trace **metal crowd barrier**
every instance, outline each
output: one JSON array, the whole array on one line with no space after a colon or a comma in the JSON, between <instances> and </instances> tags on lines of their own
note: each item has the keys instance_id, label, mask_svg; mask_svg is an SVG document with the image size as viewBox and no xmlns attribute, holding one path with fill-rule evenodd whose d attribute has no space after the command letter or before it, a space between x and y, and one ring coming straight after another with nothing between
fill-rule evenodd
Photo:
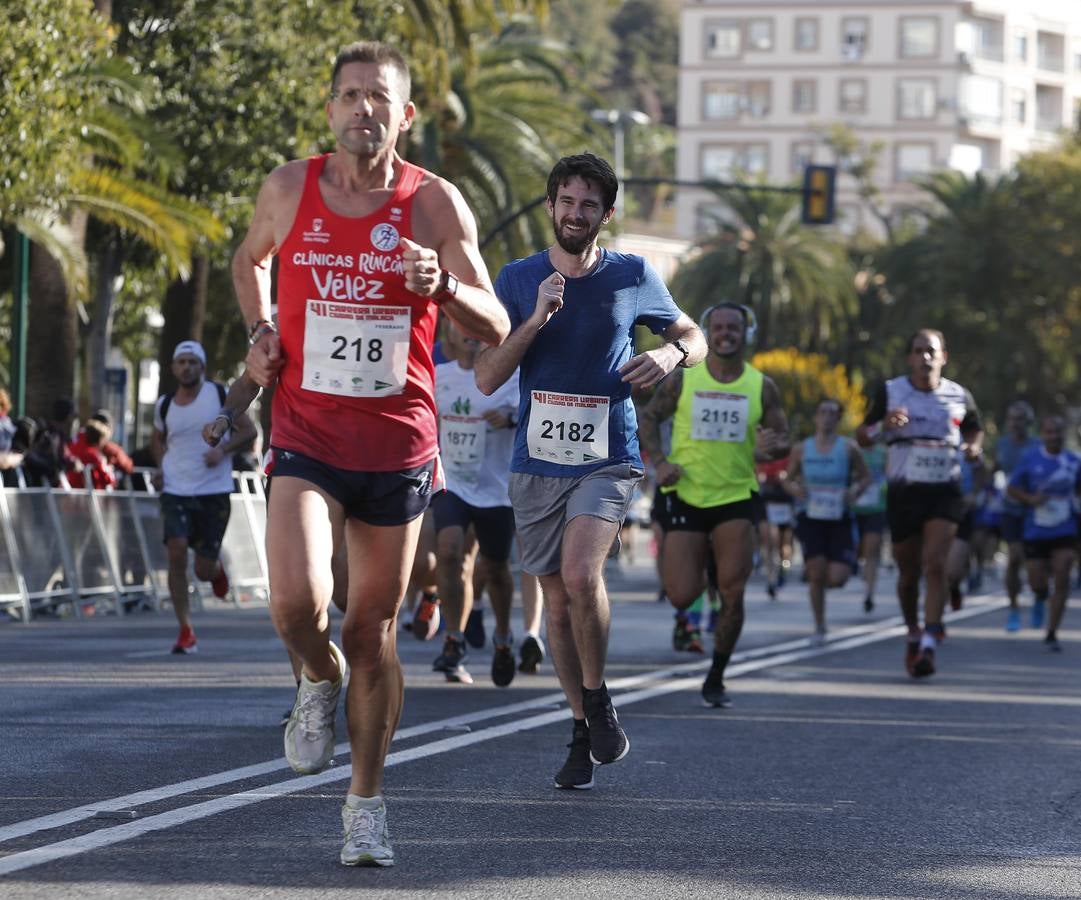
<instances>
[{"instance_id":1,"label":"metal crowd barrier","mask_svg":"<svg viewBox=\"0 0 1081 900\"><path fill-rule=\"evenodd\" d=\"M168 596L168 561L160 524L160 499L150 483L150 470L135 470L131 483L145 489L101 490L68 487L65 481L60 488L27 486L22 470L15 470L16 487L0 487L0 609L27 622L36 615L70 606L75 616L83 616L102 607L121 616L140 606L160 611ZM268 597L268 576L265 549L266 501L262 477L256 473L235 471L230 518L221 553L230 581L232 600ZM189 582L200 601L199 585L189 566Z\"/></svg>"}]
</instances>

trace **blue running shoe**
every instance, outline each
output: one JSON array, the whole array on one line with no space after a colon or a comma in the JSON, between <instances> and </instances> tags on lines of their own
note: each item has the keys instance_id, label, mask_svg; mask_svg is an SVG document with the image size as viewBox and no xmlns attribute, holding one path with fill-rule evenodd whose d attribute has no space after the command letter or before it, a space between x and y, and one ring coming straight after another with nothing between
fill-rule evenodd
<instances>
[{"instance_id":1,"label":"blue running shoe","mask_svg":"<svg viewBox=\"0 0 1081 900\"><path fill-rule=\"evenodd\" d=\"M1042 628L1044 623L1045 618L1046 598L1036 598L1031 609L1030 627L1036 629Z\"/></svg>"},{"instance_id":2,"label":"blue running shoe","mask_svg":"<svg viewBox=\"0 0 1081 900\"><path fill-rule=\"evenodd\" d=\"M1008 612L1006 627L1006 632L1018 632L1021 628L1021 618L1020 609L1016 607L1011 607Z\"/></svg>"}]
</instances>

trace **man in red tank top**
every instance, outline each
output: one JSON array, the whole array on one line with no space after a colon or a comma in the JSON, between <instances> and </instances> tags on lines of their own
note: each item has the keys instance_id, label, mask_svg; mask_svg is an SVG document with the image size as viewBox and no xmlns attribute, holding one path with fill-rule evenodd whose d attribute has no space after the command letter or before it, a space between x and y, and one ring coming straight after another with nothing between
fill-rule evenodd
<instances>
[{"instance_id":1,"label":"man in red tank top","mask_svg":"<svg viewBox=\"0 0 1081 900\"><path fill-rule=\"evenodd\" d=\"M352 671L346 698L353 778L342 814L346 837L340 860L347 865L393 865L381 790L384 760L402 710L403 678L396 651L394 621L407 584L424 510L439 479L431 346L439 307L470 336L496 346L508 335L509 321L493 290L477 245L476 225L459 191L447 182L404 161L394 150L398 136L410 128L415 115L407 63L395 49L373 42L345 46L335 61L325 114L338 143L333 154L289 162L270 173L259 193L251 227L233 259L234 287L252 339L246 371L259 386L278 385L272 409L274 469L267 528L272 618L284 642L303 662L301 685L285 736L285 755L295 771L314 774L327 766L333 754L335 710L347 662ZM340 651L329 639L333 534L344 526L350 581ZM278 255L278 327L271 322L270 264Z\"/></svg>"}]
</instances>

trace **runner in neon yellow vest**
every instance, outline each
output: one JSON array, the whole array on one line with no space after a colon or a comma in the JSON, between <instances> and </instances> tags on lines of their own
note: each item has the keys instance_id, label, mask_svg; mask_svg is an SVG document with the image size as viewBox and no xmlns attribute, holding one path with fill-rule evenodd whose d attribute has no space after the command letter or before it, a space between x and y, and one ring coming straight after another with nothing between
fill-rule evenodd
<instances>
[{"instance_id":1,"label":"runner in neon yellow vest","mask_svg":"<svg viewBox=\"0 0 1081 900\"><path fill-rule=\"evenodd\" d=\"M663 381L640 418L639 442L656 465L657 481L665 494L664 589L676 609L686 609L704 589L707 565L712 559L722 606L716 623L713 662L702 688L703 701L710 707L730 706L722 676L742 629L744 591L753 566L754 530L760 514L754 461L785 456L789 449L787 422L775 382L748 364L743 359L754 318L749 310L734 303L721 303L707 310L701 321L710 349L704 366L675 372ZM672 451L666 457L660 442L660 424L673 417Z\"/></svg>"}]
</instances>

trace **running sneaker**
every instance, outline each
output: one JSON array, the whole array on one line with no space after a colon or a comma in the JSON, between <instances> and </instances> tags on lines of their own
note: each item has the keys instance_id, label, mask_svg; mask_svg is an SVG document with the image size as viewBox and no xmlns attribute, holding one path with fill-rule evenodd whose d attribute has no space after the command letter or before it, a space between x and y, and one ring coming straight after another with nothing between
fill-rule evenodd
<instances>
[{"instance_id":1,"label":"running sneaker","mask_svg":"<svg viewBox=\"0 0 1081 900\"><path fill-rule=\"evenodd\" d=\"M493 638L494 650L491 671L492 682L499 687L508 687L515 677L516 665L512 643L496 643Z\"/></svg>"},{"instance_id":2,"label":"running sneaker","mask_svg":"<svg viewBox=\"0 0 1081 900\"><path fill-rule=\"evenodd\" d=\"M570 751L564 764L555 776L554 783L557 788L587 790L594 786L594 767L590 752L590 733L587 725L583 722L574 722L571 741L567 746Z\"/></svg>"},{"instance_id":3,"label":"running sneaker","mask_svg":"<svg viewBox=\"0 0 1081 900\"><path fill-rule=\"evenodd\" d=\"M920 652L920 644L921 634L918 630L909 633L906 639L906 643L904 660L906 672L911 676L915 677L914 667Z\"/></svg>"},{"instance_id":4,"label":"running sneaker","mask_svg":"<svg viewBox=\"0 0 1081 900\"><path fill-rule=\"evenodd\" d=\"M441 623L440 604L439 597L425 592L417 605L410 631L416 639L424 641L432 639L439 629Z\"/></svg>"},{"instance_id":5,"label":"running sneaker","mask_svg":"<svg viewBox=\"0 0 1081 900\"><path fill-rule=\"evenodd\" d=\"M373 866L388 867L394 865L394 853L391 846L386 821L386 806L382 802L376 810L349 807L348 800L342 809L344 843L340 855L341 864L352 866Z\"/></svg>"},{"instance_id":6,"label":"running sneaker","mask_svg":"<svg viewBox=\"0 0 1081 900\"><path fill-rule=\"evenodd\" d=\"M952 585L950 588L950 606L952 610L956 611L961 609L963 604L963 595L959 585Z\"/></svg>"},{"instance_id":7,"label":"running sneaker","mask_svg":"<svg viewBox=\"0 0 1081 900\"><path fill-rule=\"evenodd\" d=\"M433 671L445 672L453 670L459 663L468 658L463 640L448 634L444 639L442 650L433 662Z\"/></svg>"},{"instance_id":8,"label":"running sneaker","mask_svg":"<svg viewBox=\"0 0 1081 900\"><path fill-rule=\"evenodd\" d=\"M527 674L537 674L538 667L545 657L545 647L540 638L528 634L520 646L520 661L518 671Z\"/></svg>"},{"instance_id":9,"label":"running sneaker","mask_svg":"<svg viewBox=\"0 0 1081 900\"><path fill-rule=\"evenodd\" d=\"M873 597L871 594L867 594L864 599L863 604L863 608L865 612L869 613L873 611L875 605Z\"/></svg>"},{"instance_id":10,"label":"running sneaker","mask_svg":"<svg viewBox=\"0 0 1081 900\"><path fill-rule=\"evenodd\" d=\"M935 673L935 650L930 647L923 647L919 651L912 668L912 676L916 678L927 677Z\"/></svg>"},{"instance_id":11,"label":"running sneaker","mask_svg":"<svg viewBox=\"0 0 1081 900\"><path fill-rule=\"evenodd\" d=\"M483 609L475 608L469 614L466 625L464 629L464 636L467 643L472 647L477 649L484 648L486 641L486 635L483 618Z\"/></svg>"},{"instance_id":12,"label":"running sneaker","mask_svg":"<svg viewBox=\"0 0 1081 900\"><path fill-rule=\"evenodd\" d=\"M335 723L337 703L344 679L346 664L344 656L334 643L330 641L329 648L339 669L339 677L334 681L313 682L302 672L296 700L284 737L285 755L290 767L299 774L315 774L326 768L333 756L335 740Z\"/></svg>"},{"instance_id":13,"label":"running sneaker","mask_svg":"<svg viewBox=\"0 0 1081 900\"><path fill-rule=\"evenodd\" d=\"M1042 628L1045 620L1046 598L1036 598L1031 609L1030 618L1030 627L1034 629L1038 629Z\"/></svg>"},{"instance_id":14,"label":"running sneaker","mask_svg":"<svg viewBox=\"0 0 1081 900\"><path fill-rule=\"evenodd\" d=\"M1010 607L1005 628L1006 632L1016 632L1020 630L1022 626L1020 609L1017 607Z\"/></svg>"},{"instance_id":15,"label":"running sneaker","mask_svg":"<svg viewBox=\"0 0 1081 900\"><path fill-rule=\"evenodd\" d=\"M704 705L711 708L728 708L733 704L725 688L723 680L723 670L714 664L710 669L703 684L701 692Z\"/></svg>"},{"instance_id":16,"label":"running sneaker","mask_svg":"<svg viewBox=\"0 0 1081 900\"><path fill-rule=\"evenodd\" d=\"M686 644L683 649L688 652L695 653L704 653L704 648L701 631L695 627L689 627L686 631Z\"/></svg>"},{"instance_id":17,"label":"running sneaker","mask_svg":"<svg viewBox=\"0 0 1081 900\"><path fill-rule=\"evenodd\" d=\"M767 594L770 600L777 600L777 587L774 583L770 582L767 585Z\"/></svg>"},{"instance_id":18,"label":"running sneaker","mask_svg":"<svg viewBox=\"0 0 1081 900\"><path fill-rule=\"evenodd\" d=\"M603 681L601 687L595 690L583 689L583 703L586 721L589 729L590 758L594 764L601 765L613 763L625 757L630 750L630 743L619 722L605 683Z\"/></svg>"},{"instance_id":19,"label":"running sneaker","mask_svg":"<svg viewBox=\"0 0 1081 900\"><path fill-rule=\"evenodd\" d=\"M686 651L689 639L688 634L688 621L684 613L677 613L675 617L675 622L672 639L673 649L678 652Z\"/></svg>"},{"instance_id":20,"label":"running sneaker","mask_svg":"<svg viewBox=\"0 0 1081 900\"><path fill-rule=\"evenodd\" d=\"M219 561L218 570L211 582L212 591L216 597L224 599L228 595L230 587L230 583L223 565Z\"/></svg>"},{"instance_id":21,"label":"running sneaker","mask_svg":"<svg viewBox=\"0 0 1081 900\"><path fill-rule=\"evenodd\" d=\"M190 626L183 626L180 630L176 641L171 652L178 655L185 654L193 654L198 652L198 646L194 631Z\"/></svg>"},{"instance_id":22,"label":"running sneaker","mask_svg":"<svg viewBox=\"0 0 1081 900\"><path fill-rule=\"evenodd\" d=\"M824 646L827 642L827 633L825 629L816 629L810 637L810 646L816 648Z\"/></svg>"},{"instance_id":23,"label":"running sneaker","mask_svg":"<svg viewBox=\"0 0 1081 900\"><path fill-rule=\"evenodd\" d=\"M1046 649L1052 652L1062 652L1062 645L1054 634L1050 634L1045 637L1043 642Z\"/></svg>"}]
</instances>

